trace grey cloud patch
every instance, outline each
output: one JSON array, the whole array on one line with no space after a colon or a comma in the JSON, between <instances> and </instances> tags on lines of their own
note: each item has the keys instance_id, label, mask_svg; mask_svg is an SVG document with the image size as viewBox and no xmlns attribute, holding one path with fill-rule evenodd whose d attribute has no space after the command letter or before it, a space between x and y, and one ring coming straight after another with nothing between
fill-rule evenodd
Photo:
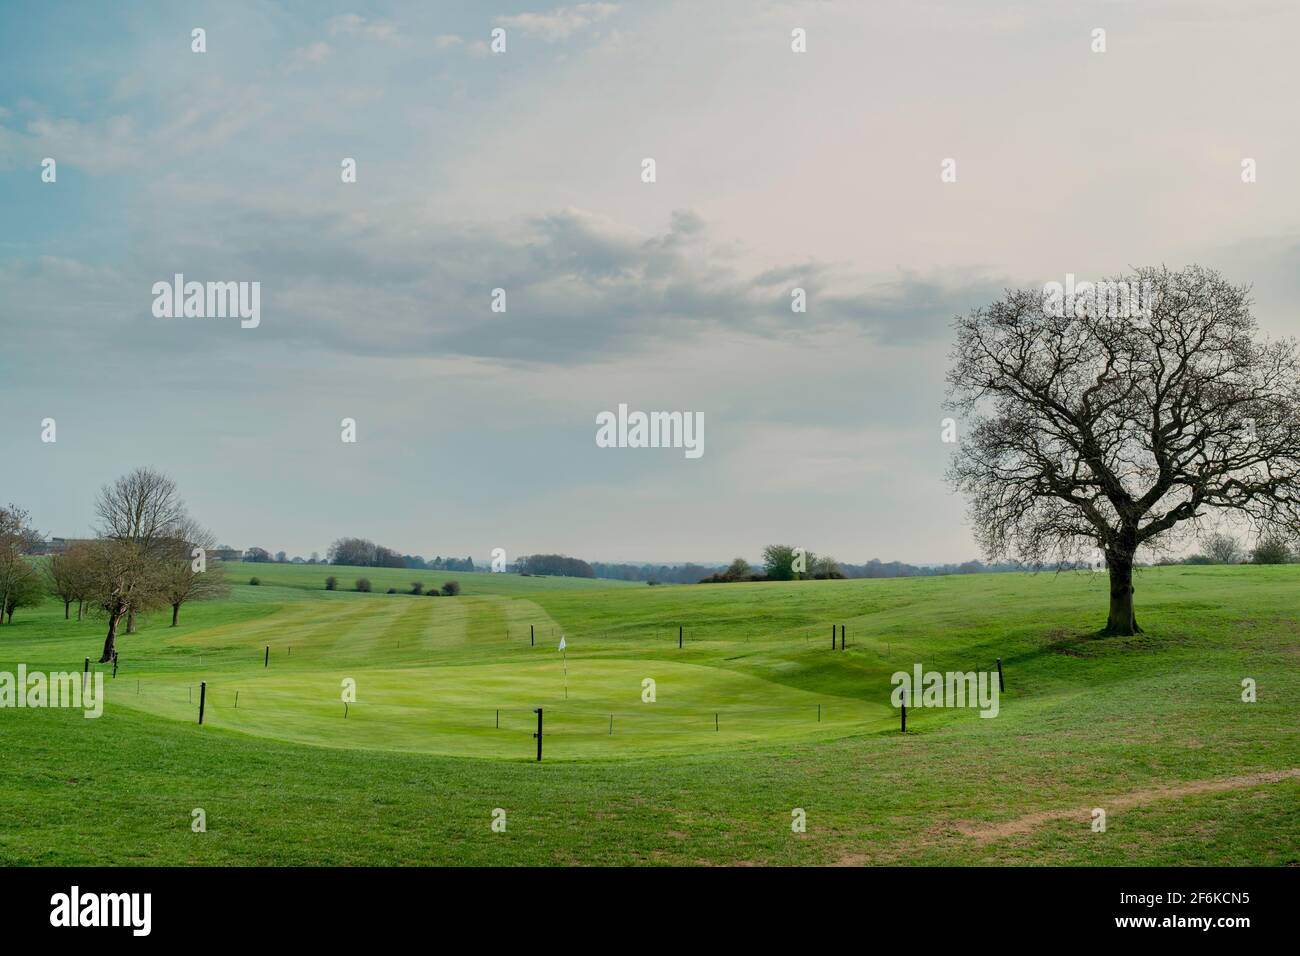
<instances>
[{"instance_id":1,"label":"grey cloud patch","mask_svg":"<svg viewBox=\"0 0 1300 956\"><path fill-rule=\"evenodd\" d=\"M334 214L286 215L285 209L237 209L225 204L206 230L140 240L148 245L131 250L130 265L96 281L112 291L112 310L93 316L63 307L50 320L79 326L85 335L124 347L128 339L151 352L281 342L350 354L413 357L464 357L566 366L628 355L654 341L688 342L717 332L792 339L822 328L853 326L882 341L902 343L946 336L951 316L994 298L1001 285L972 274L950 279L908 273L881 283L855 279L817 262L747 274L738 270L728 250L715 244L705 223L693 212L677 211L664 232L647 236L578 210L565 210L501 226L431 223L375 216L348 218ZM195 281L261 281L262 325L255 331L214 319L173 319L160 331L149 316L150 285L179 271ZM5 297L39 310L42 296L56 295L60 282L33 282L34 273L12 268L0 275ZM789 290L797 285L808 289L809 312L791 313ZM506 289L507 312L494 315L488 305L494 287Z\"/></svg>"},{"instance_id":2,"label":"grey cloud patch","mask_svg":"<svg viewBox=\"0 0 1300 956\"><path fill-rule=\"evenodd\" d=\"M1005 288L1008 282L1002 277L991 277L978 270L970 269L939 277L908 271L894 279L874 285L870 293L863 295L828 294L820 299L822 306L843 320L898 343L912 343L930 339L947 339L951 318L995 299Z\"/></svg>"}]
</instances>

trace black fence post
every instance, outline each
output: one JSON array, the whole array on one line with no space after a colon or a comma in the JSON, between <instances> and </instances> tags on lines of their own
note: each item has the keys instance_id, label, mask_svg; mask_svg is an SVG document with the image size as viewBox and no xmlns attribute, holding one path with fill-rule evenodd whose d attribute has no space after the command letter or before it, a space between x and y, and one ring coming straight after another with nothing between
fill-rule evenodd
<instances>
[{"instance_id":1,"label":"black fence post","mask_svg":"<svg viewBox=\"0 0 1300 956\"><path fill-rule=\"evenodd\" d=\"M846 626L841 624L840 629L840 649L843 650L846 648Z\"/></svg>"},{"instance_id":2,"label":"black fence post","mask_svg":"<svg viewBox=\"0 0 1300 956\"><path fill-rule=\"evenodd\" d=\"M1000 692L1004 692L1005 690L1003 675L1001 657L997 658L997 667L998 671Z\"/></svg>"},{"instance_id":3,"label":"black fence post","mask_svg":"<svg viewBox=\"0 0 1300 956\"><path fill-rule=\"evenodd\" d=\"M537 760L539 763L542 759L543 735L543 708L539 707L534 710L537 715L537 731L534 735L537 741Z\"/></svg>"},{"instance_id":4,"label":"black fence post","mask_svg":"<svg viewBox=\"0 0 1300 956\"><path fill-rule=\"evenodd\" d=\"M269 645L267 645L265 651L264 668L269 667Z\"/></svg>"},{"instance_id":5,"label":"black fence post","mask_svg":"<svg viewBox=\"0 0 1300 956\"><path fill-rule=\"evenodd\" d=\"M198 723L202 725L204 716L206 689L206 681L200 683L200 695L199 718Z\"/></svg>"},{"instance_id":6,"label":"black fence post","mask_svg":"<svg viewBox=\"0 0 1300 956\"><path fill-rule=\"evenodd\" d=\"M906 733L906 719L907 715L906 696L904 696L901 706L901 732Z\"/></svg>"},{"instance_id":7,"label":"black fence post","mask_svg":"<svg viewBox=\"0 0 1300 956\"><path fill-rule=\"evenodd\" d=\"M118 657L115 651L113 658L113 664L112 677L115 679L118 668Z\"/></svg>"},{"instance_id":8,"label":"black fence post","mask_svg":"<svg viewBox=\"0 0 1300 956\"><path fill-rule=\"evenodd\" d=\"M679 624L679 649L681 649L683 645L683 628Z\"/></svg>"},{"instance_id":9,"label":"black fence post","mask_svg":"<svg viewBox=\"0 0 1300 956\"><path fill-rule=\"evenodd\" d=\"M836 649L836 625L832 624L832 649Z\"/></svg>"},{"instance_id":10,"label":"black fence post","mask_svg":"<svg viewBox=\"0 0 1300 956\"><path fill-rule=\"evenodd\" d=\"M535 646L535 640L534 625L530 625L530 646Z\"/></svg>"},{"instance_id":11,"label":"black fence post","mask_svg":"<svg viewBox=\"0 0 1300 956\"><path fill-rule=\"evenodd\" d=\"M86 656L83 667L83 694L88 685L89 660Z\"/></svg>"}]
</instances>

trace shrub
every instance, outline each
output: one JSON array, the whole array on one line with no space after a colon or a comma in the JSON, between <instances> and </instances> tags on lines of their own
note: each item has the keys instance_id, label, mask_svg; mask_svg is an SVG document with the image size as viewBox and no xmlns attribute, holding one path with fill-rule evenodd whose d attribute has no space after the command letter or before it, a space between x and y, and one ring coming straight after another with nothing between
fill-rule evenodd
<instances>
[{"instance_id":1,"label":"shrub","mask_svg":"<svg viewBox=\"0 0 1300 956\"><path fill-rule=\"evenodd\" d=\"M325 583L325 589L331 591L336 590L338 585L338 579L334 576L327 576Z\"/></svg>"},{"instance_id":2,"label":"shrub","mask_svg":"<svg viewBox=\"0 0 1300 956\"><path fill-rule=\"evenodd\" d=\"M254 576L250 578L249 583L252 586L259 586L261 582L259 578Z\"/></svg>"},{"instance_id":3,"label":"shrub","mask_svg":"<svg viewBox=\"0 0 1300 956\"><path fill-rule=\"evenodd\" d=\"M432 588L426 592L428 596L439 597L440 593L438 589Z\"/></svg>"},{"instance_id":4,"label":"shrub","mask_svg":"<svg viewBox=\"0 0 1300 956\"><path fill-rule=\"evenodd\" d=\"M444 583L442 590L443 594L447 596L454 596L460 594L460 584L456 581L449 581Z\"/></svg>"},{"instance_id":5,"label":"shrub","mask_svg":"<svg viewBox=\"0 0 1300 956\"><path fill-rule=\"evenodd\" d=\"M1275 533L1268 533L1260 537L1251 553L1251 560L1256 564L1287 564L1291 559L1290 549L1286 539Z\"/></svg>"},{"instance_id":6,"label":"shrub","mask_svg":"<svg viewBox=\"0 0 1300 956\"><path fill-rule=\"evenodd\" d=\"M359 578L355 584L355 590L359 592L370 592L372 588L370 580L365 578Z\"/></svg>"},{"instance_id":7,"label":"shrub","mask_svg":"<svg viewBox=\"0 0 1300 956\"><path fill-rule=\"evenodd\" d=\"M397 593L397 589L392 587L391 587L385 592L388 594L395 594Z\"/></svg>"},{"instance_id":8,"label":"shrub","mask_svg":"<svg viewBox=\"0 0 1300 956\"><path fill-rule=\"evenodd\" d=\"M411 593L414 595L419 595L423 593L424 586L422 582L417 581L411 583Z\"/></svg>"}]
</instances>

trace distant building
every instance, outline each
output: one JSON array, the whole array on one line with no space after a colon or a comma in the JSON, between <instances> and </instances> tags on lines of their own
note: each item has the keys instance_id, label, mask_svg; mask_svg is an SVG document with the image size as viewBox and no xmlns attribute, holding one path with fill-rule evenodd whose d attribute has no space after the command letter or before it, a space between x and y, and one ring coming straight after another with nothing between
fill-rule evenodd
<instances>
[{"instance_id":1,"label":"distant building","mask_svg":"<svg viewBox=\"0 0 1300 956\"><path fill-rule=\"evenodd\" d=\"M36 555L47 555L64 553L72 546L88 541L90 539L51 537L40 542L32 549L31 554Z\"/></svg>"}]
</instances>

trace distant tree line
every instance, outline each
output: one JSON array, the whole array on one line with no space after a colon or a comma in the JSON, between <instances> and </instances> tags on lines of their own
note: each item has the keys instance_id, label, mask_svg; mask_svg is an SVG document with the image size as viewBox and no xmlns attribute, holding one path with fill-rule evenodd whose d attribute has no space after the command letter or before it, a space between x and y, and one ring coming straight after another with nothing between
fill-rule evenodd
<instances>
[{"instance_id":1,"label":"distant tree line","mask_svg":"<svg viewBox=\"0 0 1300 956\"><path fill-rule=\"evenodd\" d=\"M339 538L331 544L327 553L329 563L339 565L363 567L406 568L402 554L392 549L378 545L368 539L353 537Z\"/></svg>"},{"instance_id":2,"label":"distant tree line","mask_svg":"<svg viewBox=\"0 0 1300 956\"><path fill-rule=\"evenodd\" d=\"M439 556L427 561L422 556L405 554L363 538L348 537L336 540L328 549L327 558L329 564L362 567L400 568L418 570L440 570L474 572L475 564L471 557L459 558Z\"/></svg>"},{"instance_id":3,"label":"distant tree line","mask_svg":"<svg viewBox=\"0 0 1300 956\"><path fill-rule=\"evenodd\" d=\"M559 554L527 555L519 559L514 567L517 572L524 575L548 575L587 578L598 577L591 564L583 560Z\"/></svg>"},{"instance_id":4,"label":"distant tree line","mask_svg":"<svg viewBox=\"0 0 1300 956\"><path fill-rule=\"evenodd\" d=\"M645 581L655 583L696 583L722 567L718 565L704 565L692 563L669 565L591 562L590 566L597 578L628 581Z\"/></svg>"},{"instance_id":5,"label":"distant tree line","mask_svg":"<svg viewBox=\"0 0 1300 956\"><path fill-rule=\"evenodd\" d=\"M875 558L863 564L847 564L828 556L805 550L801 558L792 545L769 545L764 551L762 565L755 567L742 557L735 558L729 565L705 565L693 563L673 565L591 563L597 578L658 583L719 583L750 581L812 579L882 578L1018 571L1025 569L1023 565L1015 563L989 564L974 560L958 564L919 566L897 561L883 562Z\"/></svg>"},{"instance_id":6,"label":"distant tree line","mask_svg":"<svg viewBox=\"0 0 1300 956\"><path fill-rule=\"evenodd\" d=\"M426 561L421 556L404 556L406 568L417 569L458 571L471 572L475 571L475 565L472 557L459 558L438 556Z\"/></svg>"},{"instance_id":7,"label":"distant tree line","mask_svg":"<svg viewBox=\"0 0 1300 956\"><path fill-rule=\"evenodd\" d=\"M951 563L929 566L917 566L898 561L882 562L877 559L873 559L862 565L845 564L841 566L846 578L886 578L961 574L1010 572L1026 570L1026 565L1014 562L987 563L977 560L971 560L956 564Z\"/></svg>"},{"instance_id":8,"label":"distant tree line","mask_svg":"<svg viewBox=\"0 0 1300 956\"><path fill-rule=\"evenodd\" d=\"M260 547L251 547L243 552L225 545L219 545L214 552L216 557L223 560L242 561L248 563L308 564L313 565L322 563L318 552L312 552L311 556L305 559L300 556L289 557L285 551L281 550L272 555L268 550Z\"/></svg>"}]
</instances>

